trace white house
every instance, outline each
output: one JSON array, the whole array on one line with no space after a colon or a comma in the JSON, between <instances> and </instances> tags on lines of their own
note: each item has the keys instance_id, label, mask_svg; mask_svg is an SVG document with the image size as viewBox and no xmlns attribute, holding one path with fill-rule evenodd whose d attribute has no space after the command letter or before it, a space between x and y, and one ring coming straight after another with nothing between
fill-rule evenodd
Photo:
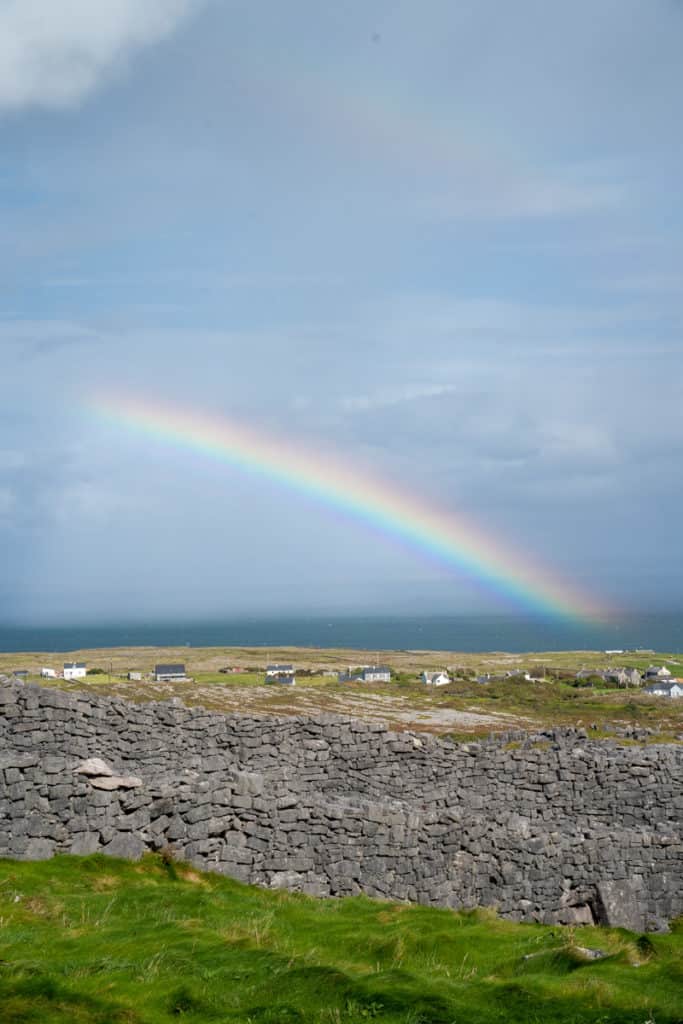
<instances>
[{"instance_id":1,"label":"white house","mask_svg":"<svg viewBox=\"0 0 683 1024\"><path fill-rule=\"evenodd\" d=\"M350 667L347 672L339 673L338 678L339 682L343 683L352 682L391 682L391 669L386 666L366 666L354 672Z\"/></svg>"},{"instance_id":2,"label":"white house","mask_svg":"<svg viewBox=\"0 0 683 1024\"><path fill-rule=\"evenodd\" d=\"M84 663L68 662L63 664L63 678L66 680L72 680L86 677L86 664Z\"/></svg>"},{"instance_id":3,"label":"white house","mask_svg":"<svg viewBox=\"0 0 683 1024\"><path fill-rule=\"evenodd\" d=\"M56 678L56 673L54 669L46 667L42 667L40 672L41 678L49 678L53 679Z\"/></svg>"},{"instance_id":4,"label":"white house","mask_svg":"<svg viewBox=\"0 0 683 1024\"><path fill-rule=\"evenodd\" d=\"M187 679L185 665L181 663L173 663L169 664L156 664L154 672L155 681L183 681Z\"/></svg>"},{"instance_id":5,"label":"white house","mask_svg":"<svg viewBox=\"0 0 683 1024\"><path fill-rule=\"evenodd\" d=\"M294 674L294 666L291 664L271 664L266 666L266 678L276 676L282 674Z\"/></svg>"},{"instance_id":6,"label":"white house","mask_svg":"<svg viewBox=\"0 0 683 1024\"><path fill-rule=\"evenodd\" d=\"M660 681L644 688L644 692L649 694L671 698L679 698L683 697L683 680L674 679L670 681Z\"/></svg>"},{"instance_id":7,"label":"white house","mask_svg":"<svg viewBox=\"0 0 683 1024\"><path fill-rule=\"evenodd\" d=\"M391 669L386 666L366 666L362 672L362 678L364 682L390 682L391 678Z\"/></svg>"},{"instance_id":8,"label":"white house","mask_svg":"<svg viewBox=\"0 0 683 1024\"><path fill-rule=\"evenodd\" d=\"M649 666L643 677L647 680L666 679L671 678L671 672L664 666L660 667L656 666Z\"/></svg>"},{"instance_id":9,"label":"white house","mask_svg":"<svg viewBox=\"0 0 683 1024\"><path fill-rule=\"evenodd\" d=\"M296 685L296 678L293 670L291 671L285 671L266 674L265 683L270 684L288 685L292 686Z\"/></svg>"},{"instance_id":10,"label":"white house","mask_svg":"<svg viewBox=\"0 0 683 1024\"><path fill-rule=\"evenodd\" d=\"M127 677L129 681L142 681L142 672L133 670L128 672Z\"/></svg>"},{"instance_id":11,"label":"white house","mask_svg":"<svg viewBox=\"0 0 683 1024\"><path fill-rule=\"evenodd\" d=\"M435 672L429 672L423 671L421 677L423 684L431 686L441 686L449 684L451 681L450 677L447 672L443 671Z\"/></svg>"}]
</instances>

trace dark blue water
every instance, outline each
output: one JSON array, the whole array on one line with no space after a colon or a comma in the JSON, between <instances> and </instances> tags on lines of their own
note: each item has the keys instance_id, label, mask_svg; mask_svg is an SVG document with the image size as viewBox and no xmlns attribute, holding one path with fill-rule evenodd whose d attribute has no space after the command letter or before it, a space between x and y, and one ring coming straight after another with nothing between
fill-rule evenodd
<instances>
[{"instance_id":1,"label":"dark blue water","mask_svg":"<svg viewBox=\"0 0 683 1024\"><path fill-rule=\"evenodd\" d=\"M267 647L286 646L319 647L350 647L369 650L425 649L473 652L497 650L515 652L588 649L647 648L668 652L683 652L683 613L634 614L605 624L574 624L509 616L397 617L355 617L251 619L210 622L180 622L44 627L37 628L0 626L0 651L63 652L82 649L128 646L236 646Z\"/></svg>"}]
</instances>

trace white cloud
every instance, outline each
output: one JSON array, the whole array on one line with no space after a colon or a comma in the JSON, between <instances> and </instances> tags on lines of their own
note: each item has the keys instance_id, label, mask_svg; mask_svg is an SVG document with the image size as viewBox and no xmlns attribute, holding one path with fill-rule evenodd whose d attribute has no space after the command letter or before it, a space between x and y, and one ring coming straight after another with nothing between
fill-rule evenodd
<instances>
[{"instance_id":1,"label":"white cloud","mask_svg":"<svg viewBox=\"0 0 683 1024\"><path fill-rule=\"evenodd\" d=\"M60 109L77 104L109 76L119 70L136 50L159 41L171 33L184 18L199 6L200 0L90 0L4 0L0 5L0 110L10 111L35 106Z\"/></svg>"},{"instance_id":2,"label":"white cloud","mask_svg":"<svg viewBox=\"0 0 683 1024\"><path fill-rule=\"evenodd\" d=\"M410 386L392 389L385 389L373 394L356 394L342 397L339 402L340 408L346 412L354 412L394 406L419 400L433 398L455 393L455 389L448 385L428 385L420 387Z\"/></svg>"},{"instance_id":3,"label":"white cloud","mask_svg":"<svg viewBox=\"0 0 683 1024\"><path fill-rule=\"evenodd\" d=\"M9 518L10 514L13 510L15 502L13 492L8 488L0 487L0 523Z\"/></svg>"}]
</instances>

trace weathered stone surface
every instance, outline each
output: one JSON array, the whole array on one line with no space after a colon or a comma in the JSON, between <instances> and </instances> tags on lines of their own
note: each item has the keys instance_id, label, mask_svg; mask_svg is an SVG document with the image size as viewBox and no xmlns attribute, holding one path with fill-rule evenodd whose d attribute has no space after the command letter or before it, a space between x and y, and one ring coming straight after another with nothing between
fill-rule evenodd
<instances>
[{"instance_id":1,"label":"weathered stone surface","mask_svg":"<svg viewBox=\"0 0 683 1024\"><path fill-rule=\"evenodd\" d=\"M425 735L393 734L384 727L326 714L314 719L215 715L168 702L140 706L87 693L67 694L0 681L0 857L41 858L64 852L87 854L96 850L135 859L146 850L170 850L175 856L252 883L322 895L359 893L452 907L495 906L506 918L573 924L601 922L642 930L662 929L683 911L683 747L673 744L620 745L618 741L594 742L581 730L550 730L536 735L519 732L460 745Z\"/></svg>"},{"instance_id":2,"label":"weathered stone surface","mask_svg":"<svg viewBox=\"0 0 683 1024\"><path fill-rule=\"evenodd\" d=\"M113 776L114 772L108 764L100 758L93 757L85 760L73 770L77 773L92 777L100 777Z\"/></svg>"},{"instance_id":3,"label":"weathered stone surface","mask_svg":"<svg viewBox=\"0 0 683 1024\"><path fill-rule=\"evenodd\" d=\"M100 838L99 833L93 832L80 832L74 834L68 852L74 855L89 855L96 852L100 845Z\"/></svg>"},{"instance_id":4,"label":"weathered stone surface","mask_svg":"<svg viewBox=\"0 0 683 1024\"><path fill-rule=\"evenodd\" d=\"M90 784L93 788L101 790L110 791L121 789L130 789L143 786L143 781L139 777L133 776L113 776L98 777L89 779Z\"/></svg>"},{"instance_id":5,"label":"weathered stone surface","mask_svg":"<svg viewBox=\"0 0 683 1024\"><path fill-rule=\"evenodd\" d=\"M602 880L598 886L598 893L604 912L604 923L614 927L620 927L635 931L643 931L647 929L646 914L636 889L631 880L625 878L618 880Z\"/></svg>"},{"instance_id":6,"label":"weathered stone surface","mask_svg":"<svg viewBox=\"0 0 683 1024\"><path fill-rule=\"evenodd\" d=\"M45 860L49 859L54 855L55 849L55 842L45 838L31 838L28 843L21 859L31 861Z\"/></svg>"},{"instance_id":7,"label":"weathered stone surface","mask_svg":"<svg viewBox=\"0 0 683 1024\"><path fill-rule=\"evenodd\" d=\"M139 860L145 851L145 844L137 837L129 833L119 833L114 836L113 839L102 848L102 853L112 856L130 860Z\"/></svg>"}]
</instances>

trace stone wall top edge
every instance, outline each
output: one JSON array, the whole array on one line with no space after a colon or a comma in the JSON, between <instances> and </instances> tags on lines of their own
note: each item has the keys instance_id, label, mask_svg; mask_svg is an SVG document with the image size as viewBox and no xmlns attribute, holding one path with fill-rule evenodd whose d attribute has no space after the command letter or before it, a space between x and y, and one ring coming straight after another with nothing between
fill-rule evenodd
<instances>
[{"instance_id":1,"label":"stone wall top edge","mask_svg":"<svg viewBox=\"0 0 683 1024\"><path fill-rule=\"evenodd\" d=\"M548 743L558 748L581 745L598 746L606 752L617 749L642 752L644 748L638 744L629 748L622 743L619 736L595 739L583 728L564 726L529 729L512 729L464 740L456 740L448 736L408 730L392 730L388 723L369 721L349 715L341 715L325 712L318 715L264 715L220 712L200 706L187 706L175 698L163 701L147 701L137 702L84 690L68 691L33 683L26 684L16 678L0 674L0 687L14 689L18 697L23 693L37 694L39 701L54 708L54 702L66 707L87 704L91 706L125 712L133 717L146 714L172 713L181 727L197 719L211 719L217 723L238 724L252 723L254 728L307 728L344 727L360 733L381 735L388 742L413 738L416 746L449 748L474 754L483 749L510 747L510 752L529 750L536 743ZM683 753L680 743L650 741L645 749L653 752L664 749ZM161 722L165 728L171 723ZM0 719L2 715L2 706L0 702Z\"/></svg>"}]
</instances>

